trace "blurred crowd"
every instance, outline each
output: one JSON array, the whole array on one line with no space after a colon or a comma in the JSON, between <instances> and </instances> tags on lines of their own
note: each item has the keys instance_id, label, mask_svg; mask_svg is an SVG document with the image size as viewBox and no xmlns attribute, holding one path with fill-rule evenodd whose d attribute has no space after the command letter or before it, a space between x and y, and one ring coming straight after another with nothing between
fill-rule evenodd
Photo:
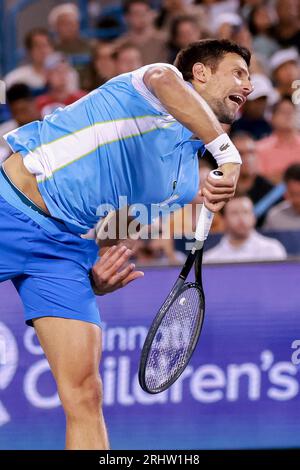
<instances>
[{"instance_id":1,"label":"blurred crowd","mask_svg":"<svg viewBox=\"0 0 300 470\"><path fill-rule=\"evenodd\" d=\"M194 41L204 38L228 38L249 48L252 53L251 76L254 89L233 125L225 130L230 134L243 159L236 197L215 219L213 231L225 233L219 244L206 254L207 261L266 259L284 259L287 251L279 242L266 237L261 231L300 231L300 0L294 0L163 0L159 1L137 0L113 1L114 7L103 16L102 1L90 0L88 6L90 27L95 31L95 38L84 37L80 30L80 13L75 3L61 3L52 9L48 17L48 29L36 28L28 32L24 39L25 61L2 78L6 84L7 96L7 107L0 106L0 162L11 154L1 135L17 127L38 119L60 107L70 104L115 76L154 62L173 62L178 51ZM171 263L182 262L181 256L176 251L172 242L141 243L137 251L137 259L146 264L156 259ZM202 179L215 165L208 154L199 160ZM178 228L178 213L171 220L173 238ZM190 222L190 232L195 229L196 214ZM196 197L193 203L199 202Z\"/></svg>"}]
</instances>

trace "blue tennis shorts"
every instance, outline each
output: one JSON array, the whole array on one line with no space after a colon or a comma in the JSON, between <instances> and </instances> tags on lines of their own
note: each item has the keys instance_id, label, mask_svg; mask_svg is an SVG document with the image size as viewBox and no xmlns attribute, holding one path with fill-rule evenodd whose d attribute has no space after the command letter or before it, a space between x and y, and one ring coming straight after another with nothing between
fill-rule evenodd
<instances>
[{"instance_id":1,"label":"blue tennis shorts","mask_svg":"<svg viewBox=\"0 0 300 470\"><path fill-rule=\"evenodd\" d=\"M96 260L98 248L95 241L83 239L77 234L71 233L63 223L41 214L24 203L4 176L0 172L0 282L11 279L15 286L22 300L24 306L26 323L32 326L32 319L48 316L75 319L93 323L101 326L100 316L95 297L91 287L88 275L90 269Z\"/></svg>"}]
</instances>

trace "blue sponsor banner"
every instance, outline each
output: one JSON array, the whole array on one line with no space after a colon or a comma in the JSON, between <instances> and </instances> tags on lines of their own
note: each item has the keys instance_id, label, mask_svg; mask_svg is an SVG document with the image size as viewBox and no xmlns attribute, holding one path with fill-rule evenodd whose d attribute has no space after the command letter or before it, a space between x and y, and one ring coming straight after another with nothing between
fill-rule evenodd
<instances>
[{"instance_id":1,"label":"blue sponsor banner","mask_svg":"<svg viewBox=\"0 0 300 470\"><path fill-rule=\"evenodd\" d=\"M178 275L178 268L165 268L147 269L144 278L118 292L99 298L103 318L106 323L104 331L104 349L101 371L104 384L105 415L113 449L217 449L300 447L300 267L299 263L285 263L208 266L204 268L204 278L207 309L204 327L200 342L189 366L170 390L158 395L147 395L140 389L137 379L138 360L145 335L153 317ZM21 303L11 283L2 283L0 290L0 449L58 449L64 447L64 418L52 376L33 329L24 325Z\"/></svg>"}]
</instances>

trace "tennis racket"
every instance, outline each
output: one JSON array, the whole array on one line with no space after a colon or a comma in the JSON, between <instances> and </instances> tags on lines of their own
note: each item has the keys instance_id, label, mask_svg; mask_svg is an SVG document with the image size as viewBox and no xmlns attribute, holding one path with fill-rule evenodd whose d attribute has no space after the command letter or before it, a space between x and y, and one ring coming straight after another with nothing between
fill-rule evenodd
<instances>
[{"instance_id":1,"label":"tennis racket","mask_svg":"<svg viewBox=\"0 0 300 470\"><path fill-rule=\"evenodd\" d=\"M205 299L202 282L202 266L203 246L209 232L213 218L213 213L206 208L203 204L198 221L195 234L195 241L177 280L153 321L151 325L144 343L141 355L139 369L139 382L143 390L149 393L154 394L164 391L174 383L182 373L186 367L196 347L202 328L205 310ZM185 282L188 276L195 262L195 282ZM209 174L214 178L220 179L224 174L218 170L214 170Z\"/></svg>"}]
</instances>

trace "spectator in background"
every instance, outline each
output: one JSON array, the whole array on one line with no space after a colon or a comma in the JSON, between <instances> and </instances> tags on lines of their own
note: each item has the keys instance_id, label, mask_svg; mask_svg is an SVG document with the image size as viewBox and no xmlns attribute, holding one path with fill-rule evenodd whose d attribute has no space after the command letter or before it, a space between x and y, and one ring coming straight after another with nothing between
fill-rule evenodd
<instances>
[{"instance_id":1,"label":"spectator in background","mask_svg":"<svg viewBox=\"0 0 300 470\"><path fill-rule=\"evenodd\" d=\"M244 26L243 20L239 14L229 12L225 12L216 17L213 23L214 31L215 36L220 39L227 39L231 40L233 36L239 32Z\"/></svg>"},{"instance_id":2,"label":"spectator in background","mask_svg":"<svg viewBox=\"0 0 300 470\"><path fill-rule=\"evenodd\" d=\"M90 41L80 36L80 19L78 7L72 3L64 3L53 8L49 14L48 21L51 29L55 34L56 38L55 45L56 50L61 52L68 56L73 66L79 74L81 87L90 60L91 50L91 46Z\"/></svg>"},{"instance_id":3,"label":"spectator in background","mask_svg":"<svg viewBox=\"0 0 300 470\"><path fill-rule=\"evenodd\" d=\"M277 97L276 93L269 79L265 76L261 74L253 74L251 77L252 84L254 89L247 99L247 100L242 109L242 116L232 124L231 131L233 133L244 131L250 134L255 139L260 139L271 134L272 128L265 116L268 104L273 104Z\"/></svg>"},{"instance_id":4,"label":"spectator in background","mask_svg":"<svg viewBox=\"0 0 300 470\"><path fill-rule=\"evenodd\" d=\"M134 253L134 260L136 265L176 265L181 264L186 260L186 256L183 252L175 250L174 240L166 233L164 238L163 229L162 231L163 223L161 219L157 219L151 229L151 238L143 239L139 239L136 241L133 249Z\"/></svg>"},{"instance_id":5,"label":"spectator in background","mask_svg":"<svg viewBox=\"0 0 300 470\"><path fill-rule=\"evenodd\" d=\"M61 53L57 52L47 58L45 65L45 67L47 74L47 83L49 91L45 94L38 97L36 101L37 105L42 117L55 111L59 107L63 107L76 101L80 98L85 95L85 92L81 90L74 90L70 83L73 75L72 73L72 69L69 64L66 57Z\"/></svg>"},{"instance_id":6,"label":"spectator in background","mask_svg":"<svg viewBox=\"0 0 300 470\"><path fill-rule=\"evenodd\" d=\"M124 43L116 48L113 54L113 58L115 61L115 69L116 75L124 73L130 72L139 68L143 65L142 57L139 48L134 45L130 43Z\"/></svg>"},{"instance_id":7,"label":"spectator in background","mask_svg":"<svg viewBox=\"0 0 300 470\"><path fill-rule=\"evenodd\" d=\"M202 31L205 32L205 38L210 31L209 28L209 22L207 21L208 17L205 13L205 8L201 5L194 5L193 0L189 1L183 0L163 0L161 8L159 14L156 19L155 23L158 28L167 32L169 32L172 23L177 17L185 15L193 16L197 21Z\"/></svg>"},{"instance_id":8,"label":"spectator in background","mask_svg":"<svg viewBox=\"0 0 300 470\"><path fill-rule=\"evenodd\" d=\"M300 164L298 163L287 168L284 175L284 181L286 185L285 201L281 202L270 210L263 228L267 230L300 230Z\"/></svg>"},{"instance_id":9,"label":"spectator in background","mask_svg":"<svg viewBox=\"0 0 300 470\"><path fill-rule=\"evenodd\" d=\"M204 262L208 263L219 262L237 262L260 261L282 260L286 258L286 251L282 244L277 240L266 237L260 234L254 229L255 225L255 218L252 201L246 196L235 197L226 204L223 210L225 229L225 233L218 245L204 253Z\"/></svg>"},{"instance_id":10,"label":"spectator in background","mask_svg":"<svg viewBox=\"0 0 300 470\"><path fill-rule=\"evenodd\" d=\"M174 19L170 27L170 34L169 47L170 51L169 58L169 62L173 63L178 52L182 49L186 47L191 43L196 41L202 38L202 33L198 21L194 16L188 15L183 15L185 16L180 16Z\"/></svg>"},{"instance_id":11,"label":"spectator in background","mask_svg":"<svg viewBox=\"0 0 300 470\"><path fill-rule=\"evenodd\" d=\"M113 57L114 49L113 43L105 42L97 42L94 47L92 55L92 60L84 76L82 84L84 90L91 91L98 87L102 85L111 78L116 75L115 65L115 61Z\"/></svg>"},{"instance_id":12,"label":"spectator in background","mask_svg":"<svg viewBox=\"0 0 300 470\"><path fill-rule=\"evenodd\" d=\"M257 203L273 189L273 184L258 172L258 165L256 149L256 143L249 133L241 132L232 135L232 140L240 153L243 163L241 166L240 174L237 186L236 193L239 196L248 196L254 205ZM264 216L261 216L256 223L257 228L261 226L264 220Z\"/></svg>"},{"instance_id":13,"label":"spectator in background","mask_svg":"<svg viewBox=\"0 0 300 470\"><path fill-rule=\"evenodd\" d=\"M292 86L293 82L299 79L300 75L299 60L299 54L295 48L290 48L277 51L270 59L270 67L272 74L272 78L276 88L280 96L291 96L295 90Z\"/></svg>"},{"instance_id":14,"label":"spectator in background","mask_svg":"<svg viewBox=\"0 0 300 470\"><path fill-rule=\"evenodd\" d=\"M227 39L235 42L243 46L248 48L252 52L250 68L250 73L264 73L264 68L257 58L254 53L253 48L252 38L249 30L247 24L243 20L239 14L235 13L229 13L225 12L218 16L213 22L214 26L214 35L219 39Z\"/></svg>"},{"instance_id":15,"label":"spectator in background","mask_svg":"<svg viewBox=\"0 0 300 470\"><path fill-rule=\"evenodd\" d=\"M279 43L283 47L287 47L294 46L298 48L298 51L300 51L300 33L299 10L299 0L276 0L276 10L278 18L278 21L276 25L273 29L273 33L275 38Z\"/></svg>"},{"instance_id":16,"label":"spectator in background","mask_svg":"<svg viewBox=\"0 0 300 470\"><path fill-rule=\"evenodd\" d=\"M4 79L7 88L8 88L17 83L22 83L30 87L33 93L37 95L45 91L46 83L46 75L44 65L46 58L54 51L48 30L41 28L36 28L29 31L25 37L24 43L27 54L29 60L29 64L18 67L7 74Z\"/></svg>"},{"instance_id":17,"label":"spectator in background","mask_svg":"<svg viewBox=\"0 0 300 470\"><path fill-rule=\"evenodd\" d=\"M253 48L255 53L260 56L265 60L268 60L280 47L276 40L272 36L272 28L274 24L275 20L275 12L271 8L269 4L262 3L255 6L250 13L248 22L249 26L249 30L252 35L253 41Z\"/></svg>"},{"instance_id":18,"label":"spectator in background","mask_svg":"<svg viewBox=\"0 0 300 470\"><path fill-rule=\"evenodd\" d=\"M0 163L12 153L10 148L3 138L3 135L12 130L36 120L40 120L40 114L36 106L33 94L30 88L24 84L14 84L7 91L6 99L10 109L12 117L12 119L4 123L0 127Z\"/></svg>"},{"instance_id":19,"label":"spectator in background","mask_svg":"<svg viewBox=\"0 0 300 470\"><path fill-rule=\"evenodd\" d=\"M80 36L80 20L78 7L72 3L64 3L54 7L51 11L48 18L49 25L52 31L55 33L56 37L55 45L56 49L65 54L70 55L82 55L87 54L89 55L91 50L89 41L81 37Z\"/></svg>"},{"instance_id":20,"label":"spectator in background","mask_svg":"<svg viewBox=\"0 0 300 470\"><path fill-rule=\"evenodd\" d=\"M283 98L277 103L273 107L272 123L273 131L271 135L257 142L257 150L260 170L262 174L277 184L282 178L283 174L287 167L293 163L300 162L300 134L297 128L295 106L289 98Z\"/></svg>"},{"instance_id":21,"label":"spectator in background","mask_svg":"<svg viewBox=\"0 0 300 470\"><path fill-rule=\"evenodd\" d=\"M205 12L206 18L214 27L214 22L218 17L224 13L237 13L242 2L242 0L195 0L196 5L201 4Z\"/></svg>"},{"instance_id":22,"label":"spectator in background","mask_svg":"<svg viewBox=\"0 0 300 470\"><path fill-rule=\"evenodd\" d=\"M265 0L240 0L239 10L243 18L247 21L249 21L250 16L253 9L253 8L257 7L262 4L263 4Z\"/></svg>"},{"instance_id":23,"label":"spectator in background","mask_svg":"<svg viewBox=\"0 0 300 470\"><path fill-rule=\"evenodd\" d=\"M162 265L176 265L184 263L186 257L184 253L180 251L175 250L174 243L174 239L151 239L147 240L138 240L136 246L134 250L134 261L137 266L145 266L149 265L153 266Z\"/></svg>"},{"instance_id":24,"label":"spectator in background","mask_svg":"<svg viewBox=\"0 0 300 470\"><path fill-rule=\"evenodd\" d=\"M270 68L272 72L272 78L275 85L278 96L284 97L288 96L292 98L295 91L293 87L293 82L299 80L300 74L299 60L300 58L297 49L293 48L288 48L290 49L280 50L271 57L270 64ZM297 122L297 127L300 131L300 108L298 105L296 108Z\"/></svg>"},{"instance_id":25,"label":"spectator in background","mask_svg":"<svg viewBox=\"0 0 300 470\"><path fill-rule=\"evenodd\" d=\"M135 47L139 48L142 59L142 65L158 62L167 62L168 58L167 44L166 35L154 28L155 11L151 7L150 1L146 0L125 0L123 4L125 19L129 30L124 35L117 39L115 43L117 47L125 43L130 43L135 45Z\"/></svg>"}]
</instances>

